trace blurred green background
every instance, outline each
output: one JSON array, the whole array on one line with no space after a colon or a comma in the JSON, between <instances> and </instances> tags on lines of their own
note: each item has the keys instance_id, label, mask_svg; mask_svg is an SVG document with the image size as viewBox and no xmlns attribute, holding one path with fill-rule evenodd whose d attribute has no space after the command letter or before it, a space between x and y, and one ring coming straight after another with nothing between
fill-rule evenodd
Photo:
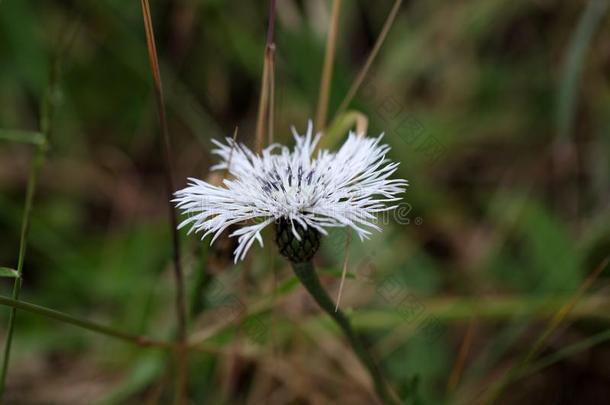
<instances>
[{"instance_id":1,"label":"blurred green background","mask_svg":"<svg viewBox=\"0 0 610 405\"><path fill-rule=\"evenodd\" d=\"M385 219L384 231L363 244L355 237L349 245L349 269L341 306L370 338L370 347L404 404L483 403L491 388L532 349L564 302L574 296L578 302L527 365L532 368L501 393L498 403L601 404L610 396L609 274L603 272L583 294L574 294L610 251L610 37L607 1L516 0L405 1L366 81L349 107L369 116L369 134L384 132L393 159L401 162L397 176L411 181L401 210ZM175 327L171 248L157 119L140 4L118 0L42 1L4 0L0 2L0 130L40 130L41 104L55 70L56 83L48 98L54 107L50 145L37 187L24 270L22 299L132 332L161 339L172 339ZM181 232L189 307L189 333L202 349L189 352L188 399L193 404L318 404L335 403L368 404L375 402L367 376L337 331L296 282L286 262L276 254L270 230L265 248L253 247L245 264L232 265L232 240L222 239L212 247ZM187 175L207 179L212 139L230 136L239 125L238 140L253 146L268 15L267 2L158 0L151 3L164 84L177 188L185 185ZM173 397L174 363L166 351L133 345L19 311L4 402L13 404L170 403ZM276 140L291 145L290 125L302 132L315 113L331 6L327 0L278 0L276 32ZM329 113L332 117L366 59L394 2L346 1L342 4ZM35 146L0 139L0 266L16 268L26 184ZM326 239L316 260L330 295L337 295L345 247L345 233L337 230ZM5 338L9 307L0 308L0 331ZM11 295L12 279L1 278L1 294Z\"/></svg>"}]
</instances>

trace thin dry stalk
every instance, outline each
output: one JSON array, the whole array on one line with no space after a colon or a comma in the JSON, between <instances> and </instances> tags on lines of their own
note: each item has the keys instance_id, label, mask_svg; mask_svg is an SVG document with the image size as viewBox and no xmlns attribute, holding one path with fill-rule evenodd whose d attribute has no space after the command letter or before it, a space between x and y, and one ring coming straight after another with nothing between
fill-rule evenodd
<instances>
[{"instance_id":1,"label":"thin dry stalk","mask_svg":"<svg viewBox=\"0 0 610 405\"><path fill-rule=\"evenodd\" d=\"M275 48L274 38L276 9L276 0L271 0L269 4L269 21L266 40L265 52L263 62L263 69L261 83L261 93L260 91L255 138L255 151L260 152L263 146L263 139L265 131L265 118L269 118L274 113L270 109L269 101L270 95L270 81L273 81L273 86L275 86L274 82L274 78L270 78L274 70ZM272 129L270 127L268 137L272 137ZM268 125L272 126L271 120Z\"/></svg>"},{"instance_id":2,"label":"thin dry stalk","mask_svg":"<svg viewBox=\"0 0 610 405\"><path fill-rule=\"evenodd\" d=\"M274 139L275 113L275 44L272 44L267 48L265 56L267 60L268 74L269 89L268 104L268 120L267 124L268 130L268 135L267 144L270 145L272 144Z\"/></svg>"},{"instance_id":3,"label":"thin dry stalk","mask_svg":"<svg viewBox=\"0 0 610 405\"><path fill-rule=\"evenodd\" d=\"M349 248L351 240L351 232L347 231L347 235L345 247L344 258L342 269L342 274L336 303L335 312L337 312L339 308L343 290L345 280L348 268Z\"/></svg>"},{"instance_id":4,"label":"thin dry stalk","mask_svg":"<svg viewBox=\"0 0 610 405\"><path fill-rule=\"evenodd\" d=\"M450 375L447 386L447 392L453 392L458 384L464 368L468 354L472 345L473 338L474 334L475 324L474 319L471 319L468 325L464 338L460 347L456 361Z\"/></svg>"},{"instance_id":5,"label":"thin dry stalk","mask_svg":"<svg viewBox=\"0 0 610 405\"><path fill-rule=\"evenodd\" d=\"M156 103L162 140L165 168L165 182L173 247L174 276L176 284L176 300L177 334L176 339L179 344L179 348L176 352L177 371L176 378L176 395L175 402L179 404L184 402L187 375L186 344L187 332L186 327L186 311L184 285L184 279L181 265L180 246L177 228L177 217L171 202L174 189L173 176L173 170L171 160L171 145L168 130L162 85L150 8L148 0L141 0L141 5L143 16L149 58L153 80Z\"/></svg>"},{"instance_id":6,"label":"thin dry stalk","mask_svg":"<svg viewBox=\"0 0 610 405\"><path fill-rule=\"evenodd\" d=\"M265 119L268 102L268 96L269 91L268 87L268 71L269 69L267 59L266 57L264 60L262 77L261 80L261 90L259 98L259 102L257 118L256 130L255 135L255 148L256 152L260 152L262 150L263 142L263 135L265 131Z\"/></svg>"},{"instance_id":7,"label":"thin dry stalk","mask_svg":"<svg viewBox=\"0 0 610 405\"><path fill-rule=\"evenodd\" d=\"M331 17L327 39L323 69L321 78L315 123L316 131L326 128L326 122L333 68L336 48L336 42L339 23L341 4L341 0L334 0L333 4Z\"/></svg>"},{"instance_id":8,"label":"thin dry stalk","mask_svg":"<svg viewBox=\"0 0 610 405\"><path fill-rule=\"evenodd\" d=\"M541 350L548 339L559 327L572 311L578 302L584 295L593 283L606 268L610 261L610 256L605 258L585 280L578 289L566 303L560 307L558 311L554 314L541 336L536 341L522 360L511 367L499 383L492 387L491 393L489 397L485 402L489 404L497 402L503 392L525 369L530 362Z\"/></svg>"},{"instance_id":9,"label":"thin dry stalk","mask_svg":"<svg viewBox=\"0 0 610 405\"><path fill-rule=\"evenodd\" d=\"M575 293L566 304L562 306L552 318L544 332L529 351L523 363L526 364L536 356L546 341L557 329L576 305L581 298L608 265L610 260L607 256L590 275L585 280Z\"/></svg>"},{"instance_id":10,"label":"thin dry stalk","mask_svg":"<svg viewBox=\"0 0 610 405\"><path fill-rule=\"evenodd\" d=\"M346 109L353 99L358 90L362 84L371 66L383 44L390 29L391 28L402 3L402 0L396 0L385 21L381 31L375 43L373 48L366 61L339 107L334 117L339 117Z\"/></svg>"}]
</instances>

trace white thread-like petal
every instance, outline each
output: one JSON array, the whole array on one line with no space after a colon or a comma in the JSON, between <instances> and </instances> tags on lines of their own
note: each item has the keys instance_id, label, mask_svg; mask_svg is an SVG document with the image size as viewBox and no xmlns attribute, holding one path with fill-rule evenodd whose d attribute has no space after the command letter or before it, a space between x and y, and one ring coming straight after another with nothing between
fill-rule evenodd
<instances>
[{"instance_id":1,"label":"white thread-like petal","mask_svg":"<svg viewBox=\"0 0 610 405\"><path fill-rule=\"evenodd\" d=\"M222 187L214 186L198 179L189 178L187 187L176 192L173 201L187 218L180 223L179 228L190 226L189 232L203 232L203 237L214 234L212 242L231 225L242 224L241 228L231 233L230 237L238 237L238 245L234 253L236 262L243 259L255 240L263 245L261 230L273 222L282 218L291 222L294 236L301 239L294 226L311 227L326 235L325 228L350 226L362 240L368 238L373 230L381 231L375 223L375 213L393 210L397 205L386 206L385 203L399 201L409 183L404 179L388 179L397 170L398 164L386 158L390 146L381 144L383 134L376 138L369 138L350 132L347 139L336 153L320 150L315 158L311 157L322 135L313 133L313 124L309 120L306 134L302 136L292 127L296 145L291 153L287 147L277 144L270 145L257 155L244 145L226 137L225 143L214 140L215 149L211 152L221 158L220 162L213 166L212 170L228 170L233 178L224 180Z\"/></svg>"}]
</instances>

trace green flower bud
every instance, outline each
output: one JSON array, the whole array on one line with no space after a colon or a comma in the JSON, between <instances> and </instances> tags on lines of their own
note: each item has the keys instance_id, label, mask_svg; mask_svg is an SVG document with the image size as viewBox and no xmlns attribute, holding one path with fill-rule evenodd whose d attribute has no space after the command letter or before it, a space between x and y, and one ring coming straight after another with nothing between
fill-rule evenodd
<instances>
[{"instance_id":1,"label":"green flower bud","mask_svg":"<svg viewBox=\"0 0 610 405\"><path fill-rule=\"evenodd\" d=\"M301 240L297 240L293 232L291 221L281 218L276 224L276 240L280 253L293 263L300 263L309 261L317 251L320 245L320 232L311 227L304 228L299 224L295 222L294 227Z\"/></svg>"}]
</instances>

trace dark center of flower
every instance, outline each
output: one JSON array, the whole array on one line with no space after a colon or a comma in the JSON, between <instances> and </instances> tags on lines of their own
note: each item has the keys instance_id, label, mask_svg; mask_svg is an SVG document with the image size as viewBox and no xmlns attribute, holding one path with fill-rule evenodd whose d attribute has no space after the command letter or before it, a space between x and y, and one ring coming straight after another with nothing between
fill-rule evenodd
<instances>
[{"instance_id":1,"label":"dark center of flower","mask_svg":"<svg viewBox=\"0 0 610 405\"><path fill-rule=\"evenodd\" d=\"M276 222L276 240L280 253L292 262L299 263L309 261L317 251L320 245L320 234L316 229L309 227L306 229L297 223L293 224L301 240L297 239L293 232L292 225L290 221L283 218Z\"/></svg>"}]
</instances>

